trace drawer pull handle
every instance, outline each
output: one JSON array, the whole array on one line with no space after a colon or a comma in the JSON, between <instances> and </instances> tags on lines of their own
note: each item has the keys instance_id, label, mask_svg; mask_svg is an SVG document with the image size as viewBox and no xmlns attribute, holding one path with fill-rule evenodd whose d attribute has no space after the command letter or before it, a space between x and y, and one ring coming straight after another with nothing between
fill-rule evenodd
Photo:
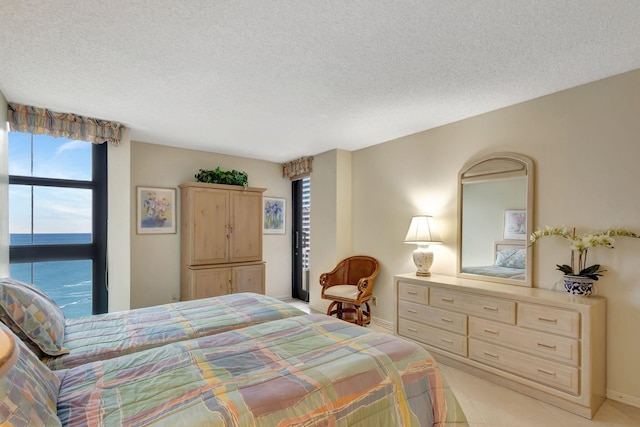
<instances>
[{"instance_id":1,"label":"drawer pull handle","mask_svg":"<svg viewBox=\"0 0 640 427\"><path fill-rule=\"evenodd\" d=\"M416 291L408 291L406 292L410 295L416 295L419 293Z\"/></svg>"},{"instance_id":2,"label":"drawer pull handle","mask_svg":"<svg viewBox=\"0 0 640 427\"><path fill-rule=\"evenodd\" d=\"M409 327L408 326L408 330L411 332L417 332L417 330L413 328Z\"/></svg>"},{"instance_id":3,"label":"drawer pull handle","mask_svg":"<svg viewBox=\"0 0 640 427\"><path fill-rule=\"evenodd\" d=\"M496 335L499 335L499 331L494 330L484 329L484 332Z\"/></svg>"},{"instance_id":4,"label":"drawer pull handle","mask_svg":"<svg viewBox=\"0 0 640 427\"><path fill-rule=\"evenodd\" d=\"M488 306L483 306L483 308L484 310L497 312L500 310L496 307Z\"/></svg>"},{"instance_id":5,"label":"drawer pull handle","mask_svg":"<svg viewBox=\"0 0 640 427\"><path fill-rule=\"evenodd\" d=\"M408 312L413 314L417 314L417 311L412 309L407 309Z\"/></svg>"},{"instance_id":6,"label":"drawer pull handle","mask_svg":"<svg viewBox=\"0 0 640 427\"><path fill-rule=\"evenodd\" d=\"M441 341L445 342L449 344L453 344L453 340L442 338L441 337Z\"/></svg>"},{"instance_id":7,"label":"drawer pull handle","mask_svg":"<svg viewBox=\"0 0 640 427\"><path fill-rule=\"evenodd\" d=\"M454 299L452 298L441 298L442 301L448 303L453 303L454 301Z\"/></svg>"},{"instance_id":8,"label":"drawer pull handle","mask_svg":"<svg viewBox=\"0 0 640 427\"><path fill-rule=\"evenodd\" d=\"M557 319L551 319L542 317L538 317L538 320L545 322L556 324L557 324Z\"/></svg>"},{"instance_id":9,"label":"drawer pull handle","mask_svg":"<svg viewBox=\"0 0 640 427\"><path fill-rule=\"evenodd\" d=\"M499 359L499 355L494 353L486 352L486 351L483 353L487 356L489 356L496 359Z\"/></svg>"},{"instance_id":10,"label":"drawer pull handle","mask_svg":"<svg viewBox=\"0 0 640 427\"><path fill-rule=\"evenodd\" d=\"M453 323L453 320L451 319L445 318L441 318L441 321L449 323Z\"/></svg>"},{"instance_id":11,"label":"drawer pull handle","mask_svg":"<svg viewBox=\"0 0 640 427\"><path fill-rule=\"evenodd\" d=\"M538 346L541 347L552 350L556 350L556 345L550 345L542 343L537 343Z\"/></svg>"},{"instance_id":12,"label":"drawer pull handle","mask_svg":"<svg viewBox=\"0 0 640 427\"><path fill-rule=\"evenodd\" d=\"M556 375L556 373L555 372L551 372L541 368L537 368L537 371L544 374L555 377Z\"/></svg>"}]
</instances>

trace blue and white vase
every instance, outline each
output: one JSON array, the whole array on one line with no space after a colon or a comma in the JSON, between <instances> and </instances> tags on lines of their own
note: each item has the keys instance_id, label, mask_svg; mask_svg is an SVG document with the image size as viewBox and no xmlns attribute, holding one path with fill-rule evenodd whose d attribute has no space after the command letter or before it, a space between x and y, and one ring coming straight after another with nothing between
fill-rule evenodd
<instances>
[{"instance_id":1,"label":"blue and white vase","mask_svg":"<svg viewBox=\"0 0 640 427\"><path fill-rule=\"evenodd\" d=\"M567 292L571 294L576 295L588 296L594 294L594 280L588 277L580 276L574 276L567 275L563 276L564 287Z\"/></svg>"}]
</instances>

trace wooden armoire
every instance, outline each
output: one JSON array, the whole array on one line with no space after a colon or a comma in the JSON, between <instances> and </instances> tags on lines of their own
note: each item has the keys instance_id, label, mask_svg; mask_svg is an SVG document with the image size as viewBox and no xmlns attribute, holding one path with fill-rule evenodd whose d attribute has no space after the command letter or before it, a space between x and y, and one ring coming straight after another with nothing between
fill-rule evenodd
<instances>
[{"instance_id":1,"label":"wooden armoire","mask_svg":"<svg viewBox=\"0 0 640 427\"><path fill-rule=\"evenodd\" d=\"M265 264L262 260L262 201L264 188L249 187L245 189L241 186L188 182L180 185L181 213L181 301L241 292L265 293Z\"/></svg>"}]
</instances>

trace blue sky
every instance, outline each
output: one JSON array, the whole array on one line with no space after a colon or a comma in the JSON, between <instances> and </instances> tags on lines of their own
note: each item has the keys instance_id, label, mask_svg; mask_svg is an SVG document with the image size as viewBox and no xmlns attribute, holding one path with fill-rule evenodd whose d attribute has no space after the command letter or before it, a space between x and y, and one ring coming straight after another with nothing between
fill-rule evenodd
<instances>
[{"instance_id":1,"label":"blue sky","mask_svg":"<svg viewBox=\"0 0 640 427\"><path fill-rule=\"evenodd\" d=\"M9 132L9 175L16 175L79 180L91 180L91 143L41 135L33 135L33 174L31 170L31 134ZM33 233L91 233L91 214L92 196L90 190L46 187L35 187L33 195L34 204L33 213ZM9 225L10 233L31 233L31 188L27 186L10 185L9 194Z\"/></svg>"}]
</instances>

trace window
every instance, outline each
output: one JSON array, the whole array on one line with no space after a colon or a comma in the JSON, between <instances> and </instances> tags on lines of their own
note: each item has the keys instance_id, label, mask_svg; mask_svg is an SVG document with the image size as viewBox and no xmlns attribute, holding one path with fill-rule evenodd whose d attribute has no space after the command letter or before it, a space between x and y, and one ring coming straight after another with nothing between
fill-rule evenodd
<instances>
[{"instance_id":1,"label":"window","mask_svg":"<svg viewBox=\"0 0 640 427\"><path fill-rule=\"evenodd\" d=\"M10 276L15 279L34 284L55 300L68 319L107 311L106 266L107 170L107 145L17 132L9 132L9 220L10 242Z\"/></svg>"},{"instance_id":2,"label":"window","mask_svg":"<svg viewBox=\"0 0 640 427\"><path fill-rule=\"evenodd\" d=\"M306 177L301 179L292 181L293 228L292 271L292 296L303 301L309 301L310 272L310 212L311 207L310 202L310 184L311 186L310 177Z\"/></svg>"}]
</instances>

